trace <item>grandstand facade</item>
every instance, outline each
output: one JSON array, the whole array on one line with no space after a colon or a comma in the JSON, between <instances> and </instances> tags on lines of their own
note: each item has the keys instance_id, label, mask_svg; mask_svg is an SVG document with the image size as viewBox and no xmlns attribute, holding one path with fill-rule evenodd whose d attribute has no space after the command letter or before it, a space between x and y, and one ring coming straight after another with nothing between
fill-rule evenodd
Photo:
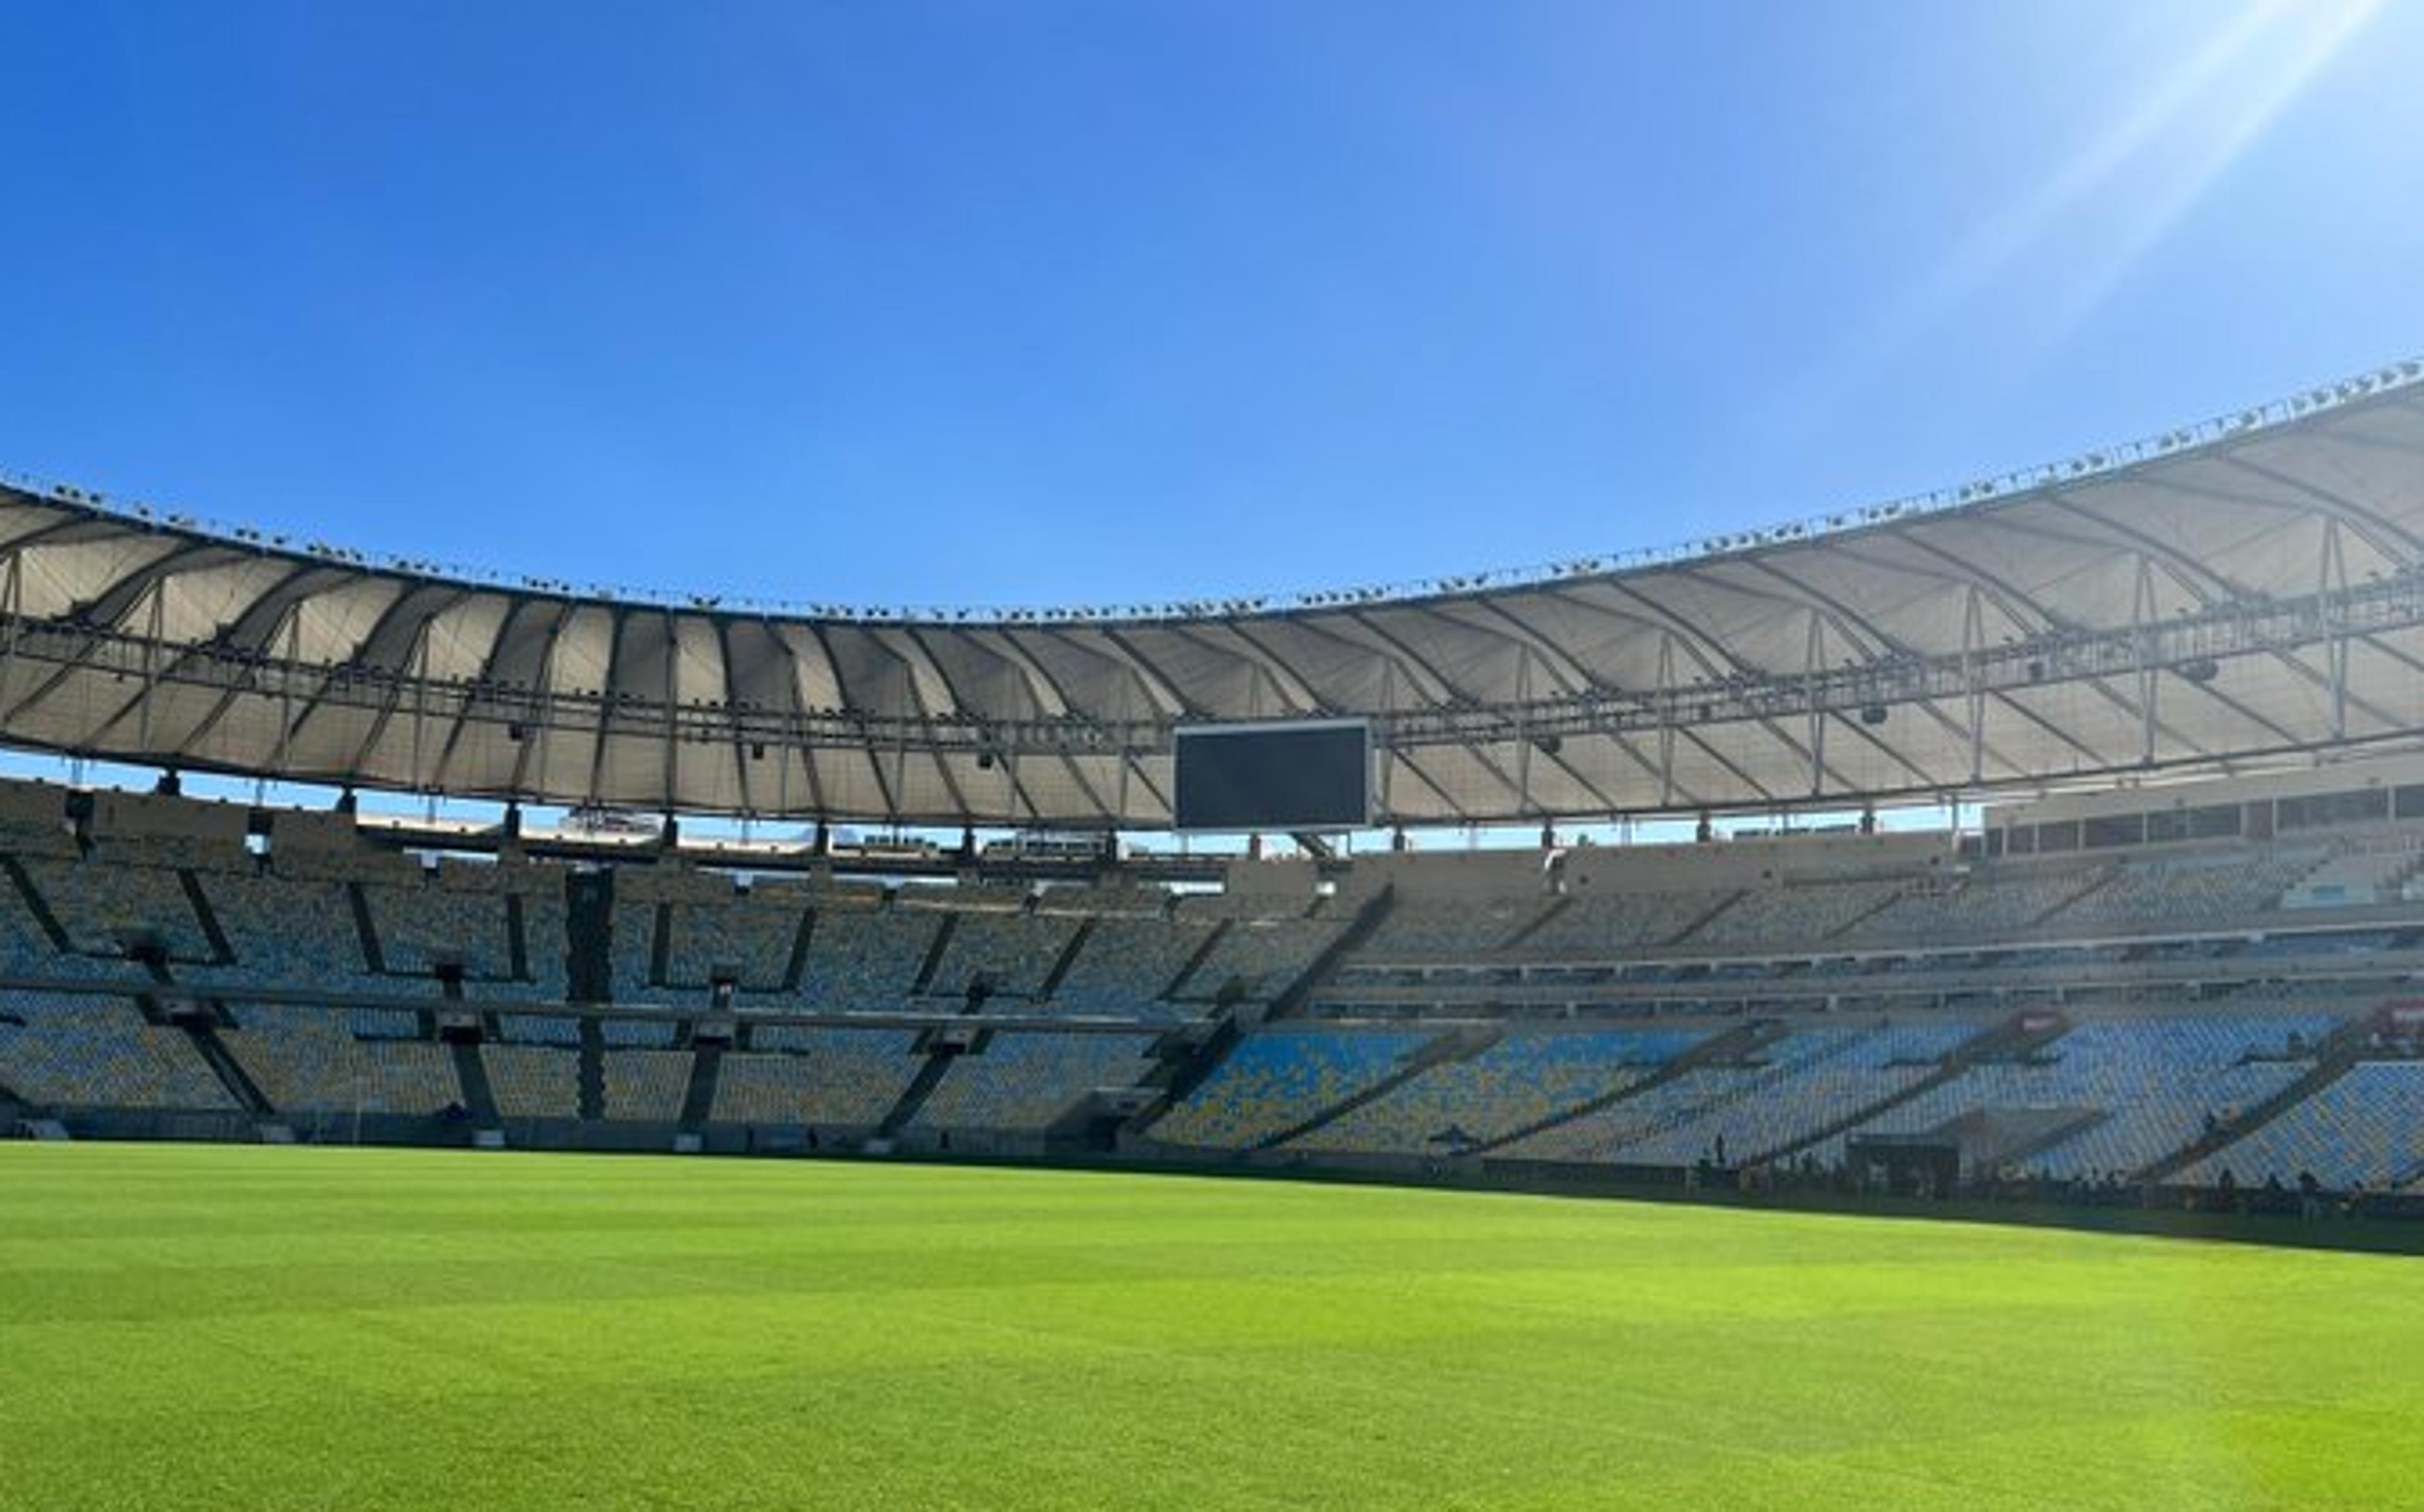
<instances>
[{"instance_id":1,"label":"grandstand facade","mask_svg":"<svg viewBox=\"0 0 2424 1512\"><path fill-rule=\"evenodd\" d=\"M1086 846L856 853L843 847L467 830L26 782L0 784L0 1124L48 1136L354 1140L754 1152L900 1151L1648 1185L1820 1182L1930 1190L2012 1181L2075 1192L2301 1189L2424 1202L2424 386L2415 363L2131 449L1683 556L1271 603L948 616L642 600L474 579L112 510L73 489L0 493L0 742L162 767L520 802L820 820L1094 828L1166 823L1171 732L1188 722L1349 715L1372 722L1382 818L1391 823L1874 808L1913 795L1990 801L1976 831L1805 834L1514 851L1127 862Z\"/></svg>"},{"instance_id":2,"label":"grandstand facade","mask_svg":"<svg viewBox=\"0 0 2424 1512\"><path fill-rule=\"evenodd\" d=\"M1114 863L1044 876L965 861L950 882L879 882L844 855L788 876L706 845L602 862L498 836L494 850L437 851L333 816L17 783L0 788L0 1101L16 1125L50 1134L759 1151L898 1150L1639 1184L1776 1179L2049 1183L2065 1189L2223 1185L2424 1195L2424 758L2141 791L2131 815L2057 802L1998 812L1985 834L1814 835L1562 851L1226 861L1219 891L1140 886ZM2169 839L2165 818L2228 807L2232 833Z\"/></svg>"}]
</instances>

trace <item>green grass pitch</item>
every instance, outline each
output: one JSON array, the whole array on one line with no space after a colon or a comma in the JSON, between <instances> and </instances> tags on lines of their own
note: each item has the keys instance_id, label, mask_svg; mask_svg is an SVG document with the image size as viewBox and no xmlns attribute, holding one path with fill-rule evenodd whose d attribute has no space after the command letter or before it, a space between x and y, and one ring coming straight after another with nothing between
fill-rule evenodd
<instances>
[{"instance_id":1,"label":"green grass pitch","mask_svg":"<svg viewBox=\"0 0 2424 1512\"><path fill-rule=\"evenodd\" d=\"M2424 1261L1951 1224L1207 1179L828 1163L335 1150L0 1144L0 1506L41 1512L87 1508L1167 1508L2047 1507L2424 1506Z\"/></svg>"}]
</instances>

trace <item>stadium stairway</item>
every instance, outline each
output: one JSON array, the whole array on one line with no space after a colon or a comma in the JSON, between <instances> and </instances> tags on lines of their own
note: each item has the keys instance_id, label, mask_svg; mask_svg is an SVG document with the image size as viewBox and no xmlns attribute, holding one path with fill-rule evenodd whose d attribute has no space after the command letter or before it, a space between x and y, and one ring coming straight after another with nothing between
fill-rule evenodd
<instances>
[{"instance_id":1,"label":"stadium stairway","mask_svg":"<svg viewBox=\"0 0 2424 1512\"><path fill-rule=\"evenodd\" d=\"M1750 895L1750 889L1741 889L1728 893L1715 904L1696 916L1680 931L1660 944L1665 947L1679 946L1693 939L1697 934Z\"/></svg>"},{"instance_id":2,"label":"stadium stairway","mask_svg":"<svg viewBox=\"0 0 2424 1512\"><path fill-rule=\"evenodd\" d=\"M673 937L673 903L661 900L654 905L650 917L649 962L647 979L645 983L627 984L633 986L665 986L669 979Z\"/></svg>"},{"instance_id":3,"label":"stadium stairway","mask_svg":"<svg viewBox=\"0 0 2424 1512\"><path fill-rule=\"evenodd\" d=\"M1082 919L1035 991L1036 999L1048 1001L1058 991L1062 981L1072 969L1095 929L1097 920L1089 915Z\"/></svg>"},{"instance_id":4,"label":"stadium stairway","mask_svg":"<svg viewBox=\"0 0 2424 1512\"><path fill-rule=\"evenodd\" d=\"M601 1021L593 1015L582 1017L579 1023L578 1110L580 1118L585 1122L597 1122L604 1119L604 1040Z\"/></svg>"},{"instance_id":5,"label":"stadium stairway","mask_svg":"<svg viewBox=\"0 0 2424 1512\"><path fill-rule=\"evenodd\" d=\"M874 1138L889 1141L910 1124L970 1042L957 1033L929 1028L920 1035L917 1046L927 1058L877 1127ZM966 1017L980 1014L987 995L981 986L970 987L961 1015ZM921 981L933 974L940 961L938 941L937 951L931 954L920 975ZM948 936L949 930L949 920L937 935ZM979 1031L976 1040L982 1040L984 1031Z\"/></svg>"},{"instance_id":6,"label":"stadium stairway","mask_svg":"<svg viewBox=\"0 0 2424 1512\"><path fill-rule=\"evenodd\" d=\"M813 944L814 933L818 920L818 909L812 907L802 910L780 983L780 990L787 997L798 994Z\"/></svg>"},{"instance_id":7,"label":"stadium stairway","mask_svg":"<svg viewBox=\"0 0 2424 1512\"><path fill-rule=\"evenodd\" d=\"M1163 1069L1148 1075L1142 1086L1159 1092L1121 1124L1120 1138L1140 1134L1208 1078L1245 1037L1249 1016L1255 1022L1279 1018L1300 1008L1345 959L1375 932L1394 903L1394 887L1385 887L1360 910L1341 934L1311 962L1303 972L1261 1011L1241 1016L1236 1004L1222 1005L1209 1033L1199 1040L1188 1039L1184 1030L1174 1032L1155 1047ZM1179 973L1165 995L1175 996L1232 926L1225 921L1209 935Z\"/></svg>"},{"instance_id":8,"label":"stadium stairway","mask_svg":"<svg viewBox=\"0 0 2424 1512\"><path fill-rule=\"evenodd\" d=\"M2067 1028L2064 1024L2031 1030L2023 1021L2028 1015L2015 1014L1958 1045L1942 1058L1937 1069L1922 1078L1858 1109L1771 1150L1746 1153L1749 1164L1762 1164L1787 1159L1858 1127L1958 1077L1985 1057L2020 1055L2057 1037Z\"/></svg>"},{"instance_id":9,"label":"stadium stairway","mask_svg":"<svg viewBox=\"0 0 2424 1512\"><path fill-rule=\"evenodd\" d=\"M947 955L959 920L958 912L947 909L940 915L940 923L909 989L912 995L922 995L928 992Z\"/></svg>"},{"instance_id":10,"label":"stadium stairway","mask_svg":"<svg viewBox=\"0 0 2424 1512\"><path fill-rule=\"evenodd\" d=\"M2034 1156L2065 1142L2089 1129L2111 1121L2113 1115L2110 1109L2044 1110L2034 1132L2006 1143L1985 1157L1992 1168L2023 1169Z\"/></svg>"},{"instance_id":11,"label":"stadium stairway","mask_svg":"<svg viewBox=\"0 0 2424 1512\"><path fill-rule=\"evenodd\" d=\"M75 947L56 916L14 855L0 856L0 869L5 869L8 881L43 933L53 950L61 955L75 954Z\"/></svg>"},{"instance_id":12,"label":"stadium stairway","mask_svg":"<svg viewBox=\"0 0 2424 1512\"><path fill-rule=\"evenodd\" d=\"M1571 906L1575 900L1571 895L1558 896L1515 931L1512 934L1493 947L1494 952L1511 951L1519 947Z\"/></svg>"},{"instance_id":13,"label":"stadium stairway","mask_svg":"<svg viewBox=\"0 0 2424 1512\"><path fill-rule=\"evenodd\" d=\"M1124 1122L1119 1132L1120 1139L1138 1135L1175 1105L1185 1100L1214 1072L1245 1035L1236 1013L1224 1011L1202 1037L1188 1027L1173 1028L1156 1043L1153 1052L1159 1065L1145 1076L1141 1086L1156 1094Z\"/></svg>"},{"instance_id":14,"label":"stadium stairway","mask_svg":"<svg viewBox=\"0 0 2424 1512\"><path fill-rule=\"evenodd\" d=\"M1890 888L1874 903L1859 912L1832 930L1825 932L1819 941L1809 942L1814 944L1829 941L1856 938L1873 921L1900 903L1906 894Z\"/></svg>"},{"instance_id":15,"label":"stadium stairway","mask_svg":"<svg viewBox=\"0 0 2424 1512\"><path fill-rule=\"evenodd\" d=\"M574 872L566 877L565 937L549 942L530 942L526 935L525 916L517 899L509 897L516 973L522 979L529 979L528 956L534 946L561 952L566 967L567 995L577 1001L612 1001L612 936L614 903L614 873L611 868L594 872Z\"/></svg>"},{"instance_id":16,"label":"stadium stairway","mask_svg":"<svg viewBox=\"0 0 2424 1512\"><path fill-rule=\"evenodd\" d=\"M451 1042L450 1047L463 1095L463 1103L471 1119L476 1132L491 1132L501 1130L502 1122L478 1043L475 1040L461 1039Z\"/></svg>"},{"instance_id":17,"label":"stadium stairway","mask_svg":"<svg viewBox=\"0 0 2424 1512\"><path fill-rule=\"evenodd\" d=\"M955 1045L949 1048L938 1048L926 1051L926 1060L877 1127L875 1138L885 1140L893 1139L911 1122L958 1058L958 1049Z\"/></svg>"},{"instance_id":18,"label":"stadium stairway","mask_svg":"<svg viewBox=\"0 0 2424 1512\"><path fill-rule=\"evenodd\" d=\"M2118 867L2108 867L2087 879L2085 883L2031 918L2018 930L2014 931L2014 939L2020 939L2043 929L2058 917L2119 881L2121 873Z\"/></svg>"},{"instance_id":19,"label":"stadium stairway","mask_svg":"<svg viewBox=\"0 0 2424 1512\"><path fill-rule=\"evenodd\" d=\"M699 1134L711 1118L725 1044L714 1042L695 1042L693 1065L678 1120L679 1131L689 1134Z\"/></svg>"},{"instance_id":20,"label":"stadium stairway","mask_svg":"<svg viewBox=\"0 0 2424 1512\"><path fill-rule=\"evenodd\" d=\"M270 1118L279 1113L218 1037L215 1022L198 1013L181 1013L174 1022L185 1032L197 1052L238 1105L256 1117Z\"/></svg>"},{"instance_id":21,"label":"stadium stairway","mask_svg":"<svg viewBox=\"0 0 2424 1512\"><path fill-rule=\"evenodd\" d=\"M1673 1080L1700 1066L1735 1062L1788 1032L1782 1026L1762 1022L1743 1025L1693 1045L1646 1077L1517 1127L1472 1147L1470 1154L1485 1155L1539 1132L1598 1112Z\"/></svg>"},{"instance_id":22,"label":"stadium stairway","mask_svg":"<svg viewBox=\"0 0 2424 1512\"><path fill-rule=\"evenodd\" d=\"M2238 1142L2340 1079L2354 1065L2373 1025L2366 1019L2350 1021L2317 1046L2318 1058L2313 1067L2272 1097L2252 1106L2241 1117L2200 1137L2183 1149L2143 1169L2132 1178L2139 1183L2158 1183Z\"/></svg>"},{"instance_id":23,"label":"stadium stairway","mask_svg":"<svg viewBox=\"0 0 2424 1512\"><path fill-rule=\"evenodd\" d=\"M1374 934L1395 905L1395 892L1394 885L1384 886L1357 912L1345 930L1308 964L1298 978L1270 1001L1266 1017L1277 1020L1299 1012L1318 987L1327 981L1345 959L1357 950Z\"/></svg>"},{"instance_id":24,"label":"stadium stairway","mask_svg":"<svg viewBox=\"0 0 2424 1512\"><path fill-rule=\"evenodd\" d=\"M527 914L520 894L508 892L503 898L506 930L508 974L514 980L526 981L533 979L531 964L533 950L527 932Z\"/></svg>"},{"instance_id":25,"label":"stadium stairway","mask_svg":"<svg viewBox=\"0 0 2424 1512\"><path fill-rule=\"evenodd\" d=\"M1202 965L1213 953L1235 926L1235 921L1223 919L1216 922L1194 950L1181 965L1173 978L1156 996L1160 999L1175 998Z\"/></svg>"},{"instance_id":26,"label":"stadium stairway","mask_svg":"<svg viewBox=\"0 0 2424 1512\"><path fill-rule=\"evenodd\" d=\"M223 965L234 963L235 952L202 886L193 870L180 868L177 874L183 891L197 921L211 947L213 963Z\"/></svg>"},{"instance_id":27,"label":"stadium stairway","mask_svg":"<svg viewBox=\"0 0 2424 1512\"><path fill-rule=\"evenodd\" d=\"M1494 1026L1474 1026L1455 1029L1430 1040L1392 1072L1367 1087L1317 1112L1311 1117L1246 1147L1249 1152L1268 1151L1313 1132L1359 1108L1383 1097L1434 1067L1470 1058L1502 1039L1504 1028Z\"/></svg>"},{"instance_id":28,"label":"stadium stairway","mask_svg":"<svg viewBox=\"0 0 2424 1512\"><path fill-rule=\"evenodd\" d=\"M385 976L387 971L383 949L369 905L367 895L362 883L357 881L348 881L344 887L366 967L373 975Z\"/></svg>"}]
</instances>

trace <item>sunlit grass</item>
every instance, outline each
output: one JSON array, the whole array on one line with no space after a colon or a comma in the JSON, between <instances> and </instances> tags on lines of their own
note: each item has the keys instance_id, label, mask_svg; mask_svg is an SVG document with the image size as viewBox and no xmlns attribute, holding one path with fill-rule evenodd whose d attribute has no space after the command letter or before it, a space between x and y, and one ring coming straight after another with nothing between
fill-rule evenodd
<instances>
[{"instance_id":1,"label":"sunlit grass","mask_svg":"<svg viewBox=\"0 0 2424 1512\"><path fill-rule=\"evenodd\" d=\"M2047 1231L1254 1182L834 1164L198 1147L0 1146L0 1506L33 1508L900 1507L1919 1507L2424 1505L2424 1262Z\"/></svg>"}]
</instances>

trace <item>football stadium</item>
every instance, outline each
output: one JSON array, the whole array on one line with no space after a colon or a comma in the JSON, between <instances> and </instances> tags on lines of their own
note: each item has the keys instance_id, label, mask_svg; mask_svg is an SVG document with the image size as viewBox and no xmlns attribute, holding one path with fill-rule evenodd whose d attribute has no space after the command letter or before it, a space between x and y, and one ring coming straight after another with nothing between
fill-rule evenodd
<instances>
[{"instance_id":1,"label":"football stadium","mask_svg":"<svg viewBox=\"0 0 2424 1512\"><path fill-rule=\"evenodd\" d=\"M2042 1504L2050 1474L2097 1505L2156 1483L2185 1504L2395 1502L2424 1341L2424 1274L2399 1250L2424 1228L2424 367L2410 361L2117 450L1905 503L1702 543L1694 551L1288 601L949 617L601 599L207 529L59 487L0 494L0 738L158 771L151 790L16 780L0 788L0 1071L9 1339L6 1479L28 1504L403 1505L435 1451L495 1504L758 1504L772 1483L816 1504L1046 1505L1183 1492L1205 1504ZM312 809L184 795L187 772L320 784L340 796ZM361 788L492 800L493 824L365 813ZM1882 826L1880 804L1973 794L1977 824ZM1531 843L1425 851L1410 829L1537 824ZM1137 840L1208 818L1258 842L1222 854ZM1680 813L1686 838L1591 834ZM1672 1424L1574 1437L1609 1409ZM718 816L789 826L777 840L710 826Z\"/></svg>"},{"instance_id":2,"label":"football stadium","mask_svg":"<svg viewBox=\"0 0 2424 1512\"><path fill-rule=\"evenodd\" d=\"M122 7L0 17L13 225L0 282L0 1510L797 1509L2424 1508L2424 383L2411 148L2424 121L2391 7L1776 8L1711 17L1595 7L626 7L485 8ZM645 552L676 590L615 585Z\"/></svg>"}]
</instances>

